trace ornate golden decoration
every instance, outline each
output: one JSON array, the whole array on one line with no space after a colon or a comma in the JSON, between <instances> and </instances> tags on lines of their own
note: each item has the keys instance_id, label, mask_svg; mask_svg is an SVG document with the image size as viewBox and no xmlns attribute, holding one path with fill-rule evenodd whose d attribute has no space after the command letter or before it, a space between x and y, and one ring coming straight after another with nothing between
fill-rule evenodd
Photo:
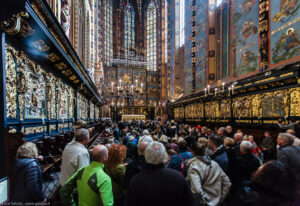
<instances>
[{"instance_id":1,"label":"ornate golden decoration","mask_svg":"<svg viewBox=\"0 0 300 206\"><path fill-rule=\"evenodd\" d=\"M261 101L262 109L262 116L265 117L282 117L287 115L288 113L288 98L286 90L280 90L278 91L267 93L262 94L262 103Z\"/></svg>"},{"instance_id":2,"label":"ornate golden decoration","mask_svg":"<svg viewBox=\"0 0 300 206\"><path fill-rule=\"evenodd\" d=\"M224 118L224 117L226 118L227 116L227 118L231 116L231 103L230 99L226 99L228 100L221 100L220 109L220 118Z\"/></svg>"},{"instance_id":3,"label":"ornate golden decoration","mask_svg":"<svg viewBox=\"0 0 300 206\"><path fill-rule=\"evenodd\" d=\"M39 133L42 133L46 128L46 126L41 126L39 127L29 127L25 128L25 134L28 135Z\"/></svg>"},{"instance_id":4,"label":"ornate golden decoration","mask_svg":"<svg viewBox=\"0 0 300 206\"><path fill-rule=\"evenodd\" d=\"M290 76L294 74L294 72L290 72L288 73L287 73L280 75L280 78Z\"/></svg>"},{"instance_id":5,"label":"ornate golden decoration","mask_svg":"<svg viewBox=\"0 0 300 206\"><path fill-rule=\"evenodd\" d=\"M268 31L268 20L265 20L259 23L259 33L266 32Z\"/></svg>"},{"instance_id":6,"label":"ornate golden decoration","mask_svg":"<svg viewBox=\"0 0 300 206\"><path fill-rule=\"evenodd\" d=\"M91 101L90 106L90 119L95 119L94 115L95 113L94 114L95 111L94 110L95 106Z\"/></svg>"},{"instance_id":7,"label":"ornate golden decoration","mask_svg":"<svg viewBox=\"0 0 300 206\"><path fill-rule=\"evenodd\" d=\"M205 103L205 117L210 119L213 118L218 118L219 116L219 106L218 102L214 101L216 102L209 102Z\"/></svg>"},{"instance_id":8,"label":"ornate golden decoration","mask_svg":"<svg viewBox=\"0 0 300 206\"><path fill-rule=\"evenodd\" d=\"M7 45L6 46L5 54L6 68L6 103L7 117L10 118L16 118L17 116L17 104L16 99L17 101L16 74L17 76L16 69L15 56L16 52L13 48Z\"/></svg>"},{"instance_id":9,"label":"ornate golden decoration","mask_svg":"<svg viewBox=\"0 0 300 206\"><path fill-rule=\"evenodd\" d=\"M269 81L276 79L276 77L271 77L264 79L254 82L256 84L257 84Z\"/></svg>"},{"instance_id":10,"label":"ornate golden decoration","mask_svg":"<svg viewBox=\"0 0 300 206\"><path fill-rule=\"evenodd\" d=\"M95 118L98 119L99 119L100 112L100 108L97 106L96 105L95 112Z\"/></svg>"},{"instance_id":11,"label":"ornate golden decoration","mask_svg":"<svg viewBox=\"0 0 300 206\"><path fill-rule=\"evenodd\" d=\"M32 3L32 6L36 13L45 25L47 26L47 23L44 17L40 12L38 8L35 3Z\"/></svg>"},{"instance_id":12,"label":"ornate golden decoration","mask_svg":"<svg viewBox=\"0 0 300 206\"><path fill-rule=\"evenodd\" d=\"M55 84L56 80L55 76L51 73L47 73L46 76L46 80L47 84L46 85L47 105L48 115L48 119L55 119L56 117L56 101Z\"/></svg>"},{"instance_id":13,"label":"ornate golden decoration","mask_svg":"<svg viewBox=\"0 0 300 206\"><path fill-rule=\"evenodd\" d=\"M250 117L250 102L249 97L239 97L234 99L232 104L233 110L233 117L237 118L244 117Z\"/></svg>"},{"instance_id":14,"label":"ornate golden decoration","mask_svg":"<svg viewBox=\"0 0 300 206\"><path fill-rule=\"evenodd\" d=\"M55 64L55 67L59 69L60 70L66 69L68 67L64 64L66 63L61 62L57 64Z\"/></svg>"},{"instance_id":15,"label":"ornate golden decoration","mask_svg":"<svg viewBox=\"0 0 300 206\"><path fill-rule=\"evenodd\" d=\"M251 96L251 111L252 109L251 116L254 117L262 117L262 113L261 100L261 96L262 95L259 94Z\"/></svg>"},{"instance_id":16,"label":"ornate golden decoration","mask_svg":"<svg viewBox=\"0 0 300 206\"><path fill-rule=\"evenodd\" d=\"M18 14L14 14L10 19L1 23L1 26L4 31L5 32L10 35L14 35L18 34L21 31L22 27L22 23L25 21L22 19L30 17L28 16L30 15L26 12L19 12Z\"/></svg>"},{"instance_id":17,"label":"ornate golden decoration","mask_svg":"<svg viewBox=\"0 0 300 206\"><path fill-rule=\"evenodd\" d=\"M53 63L59 60L59 57L54 53L52 53L48 55L47 54L46 58Z\"/></svg>"},{"instance_id":18,"label":"ornate golden decoration","mask_svg":"<svg viewBox=\"0 0 300 206\"><path fill-rule=\"evenodd\" d=\"M290 100L290 116L300 116L300 88L298 87L299 88L294 88L289 90Z\"/></svg>"}]
</instances>

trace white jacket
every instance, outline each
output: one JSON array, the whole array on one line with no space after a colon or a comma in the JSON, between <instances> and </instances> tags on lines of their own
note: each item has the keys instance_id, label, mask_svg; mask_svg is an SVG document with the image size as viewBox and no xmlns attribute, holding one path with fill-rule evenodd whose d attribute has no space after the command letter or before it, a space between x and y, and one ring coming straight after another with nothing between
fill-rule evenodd
<instances>
[{"instance_id":1,"label":"white jacket","mask_svg":"<svg viewBox=\"0 0 300 206\"><path fill-rule=\"evenodd\" d=\"M197 200L197 205L202 205L215 206L223 202L230 189L231 183L228 177L219 166L216 162L212 160L208 156L196 156L193 158L186 161L188 167L188 171L186 179L190 183L192 194L193 192L196 202Z\"/></svg>"}]
</instances>

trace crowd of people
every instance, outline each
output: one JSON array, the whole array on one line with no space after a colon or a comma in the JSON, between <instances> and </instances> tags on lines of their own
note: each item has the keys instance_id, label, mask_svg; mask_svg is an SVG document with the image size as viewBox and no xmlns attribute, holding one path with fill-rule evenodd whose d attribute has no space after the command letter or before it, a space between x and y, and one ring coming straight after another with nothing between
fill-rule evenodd
<instances>
[{"instance_id":1,"label":"crowd of people","mask_svg":"<svg viewBox=\"0 0 300 206\"><path fill-rule=\"evenodd\" d=\"M106 139L106 144L96 146L89 152L86 147L89 141L89 133L87 129L77 129L74 140L67 145L63 151L60 178L60 196L62 205L84 205L91 206L95 205L112 206L161 206L165 205L180 206L214 206L218 205L277 206L289 205L294 206L300 205L300 193L299 189L300 181L300 148L299 140L295 135L295 127L287 129L283 132L278 134L277 139L271 137L270 132L265 131L263 140L258 145L253 135L244 133L240 130L233 131L231 126L212 129L198 125L194 127L186 124L179 124L173 121L161 121L156 120L145 122L141 121L123 122L114 123L109 121L105 122L105 130L102 137ZM17 202L41 202L46 200L41 188L41 172L36 159L37 155L37 148L32 142L27 142L19 148L17 155L18 160L16 168L18 172L16 180L20 183L12 191L12 199Z\"/></svg>"}]
</instances>

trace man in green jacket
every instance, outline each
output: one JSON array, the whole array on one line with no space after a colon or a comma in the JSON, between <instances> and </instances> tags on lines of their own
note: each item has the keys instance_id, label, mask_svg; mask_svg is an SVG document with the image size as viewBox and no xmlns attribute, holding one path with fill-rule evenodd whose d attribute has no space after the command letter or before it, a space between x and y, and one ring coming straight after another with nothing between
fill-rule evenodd
<instances>
[{"instance_id":1,"label":"man in green jacket","mask_svg":"<svg viewBox=\"0 0 300 206\"><path fill-rule=\"evenodd\" d=\"M93 160L91 164L78 170L66 183L60 190L60 195L64 206L74 206L76 205L73 198L73 192L77 187L78 193L78 206L113 206L113 197L111 180L109 176L104 172L104 163L108 157L108 152L105 146L99 145L93 148L92 154Z\"/></svg>"}]
</instances>

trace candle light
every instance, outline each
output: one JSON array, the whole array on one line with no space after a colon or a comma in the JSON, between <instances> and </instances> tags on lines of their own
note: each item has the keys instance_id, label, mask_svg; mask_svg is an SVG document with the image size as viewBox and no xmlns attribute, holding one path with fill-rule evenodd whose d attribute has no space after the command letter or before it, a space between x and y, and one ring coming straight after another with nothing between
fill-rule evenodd
<instances>
[{"instance_id":1,"label":"candle light","mask_svg":"<svg viewBox=\"0 0 300 206\"><path fill-rule=\"evenodd\" d=\"M234 94L234 85L232 85L232 94Z\"/></svg>"},{"instance_id":2,"label":"candle light","mask_svg":"<svg viewBox=\"0 0 300 206\"><path fill-rule=\"evenodd\" d=\"M210 85L207 85L208 91L208 95L210 95Z\"/></svg>"},{"instance_id":3,"label":"candle light","mask_svg":"<svg viewBox=\"0 0 300 206\"><path fill-rule=\"evenodd\" d=\"M62 123L64 123L64 117L62 117Z\"/></svg>"},{"instance_id":4,"label":"candle light","mask_svg":"<svg viewBox=\"0 0 300 206\"><path fill-rule=\"evenodd\" d=\"M114 82L111 83L112 87L112 93L114 90Z\"/></svg>"},{"instance_id":5,"label":"candle light","mask_svg":"<svg viewBox=\"0 0 300 206\"><path fill-rule=\"evenodd\" d=\"M133 94L134 86L135 85L131 85L132 91Z\"/></svg>"},{"instance_id":6,"label":"candle light","mask_svg":"<svg viewBox=\"0 0 300 206\"><path fill-rule=\"evenodd\" d=\"M230 97L231 87L228 88L229 92L229 95Z\"/></svg>"},{"instance_id":7,"label":"candle light","mask_svg":"<svg viewBox=\"0 0 300 206\"><path fill-rule=\"evenodd\" d=\"M204 89L205 93L205 98L207 95L207 88Z\"/></svg>"},{"instance_id":8,"label":"candle light","mask_svg":"<svg viewBox=\"0 0 300 206\"><path fill-rule=\"evenodd\" d=\"M217 90L219 89L215 88L215 96L217 96Z\"/></svg>"},{"instance_id":9,"label":"candle light","mask_svg":"<svg viewBox=\"0 0 300 206\"><path fill-rule=\"evenodd\" d=\"M226 91L225 90L225 83L223 81L222 86L222 92Z\"/></svg>"},{"instance_id":10,"label":"candle light","mask_svg":"<svg viewBox=\"0 0 300 206\"><path fill-rule=\"evenodd\" d=\"M44 125L45 124L44 117L43 115L42 117L42 124Z\"/></svg>"},{"instance_id":11,"label":"candle light","mask_svg":"<svg viewBox=\"0 0 300 206\"><path fill-rule=\"evenodd\" d=\"M143 92L143 83L141 83L141 92Z\"/></svg>"}]
</instances>

